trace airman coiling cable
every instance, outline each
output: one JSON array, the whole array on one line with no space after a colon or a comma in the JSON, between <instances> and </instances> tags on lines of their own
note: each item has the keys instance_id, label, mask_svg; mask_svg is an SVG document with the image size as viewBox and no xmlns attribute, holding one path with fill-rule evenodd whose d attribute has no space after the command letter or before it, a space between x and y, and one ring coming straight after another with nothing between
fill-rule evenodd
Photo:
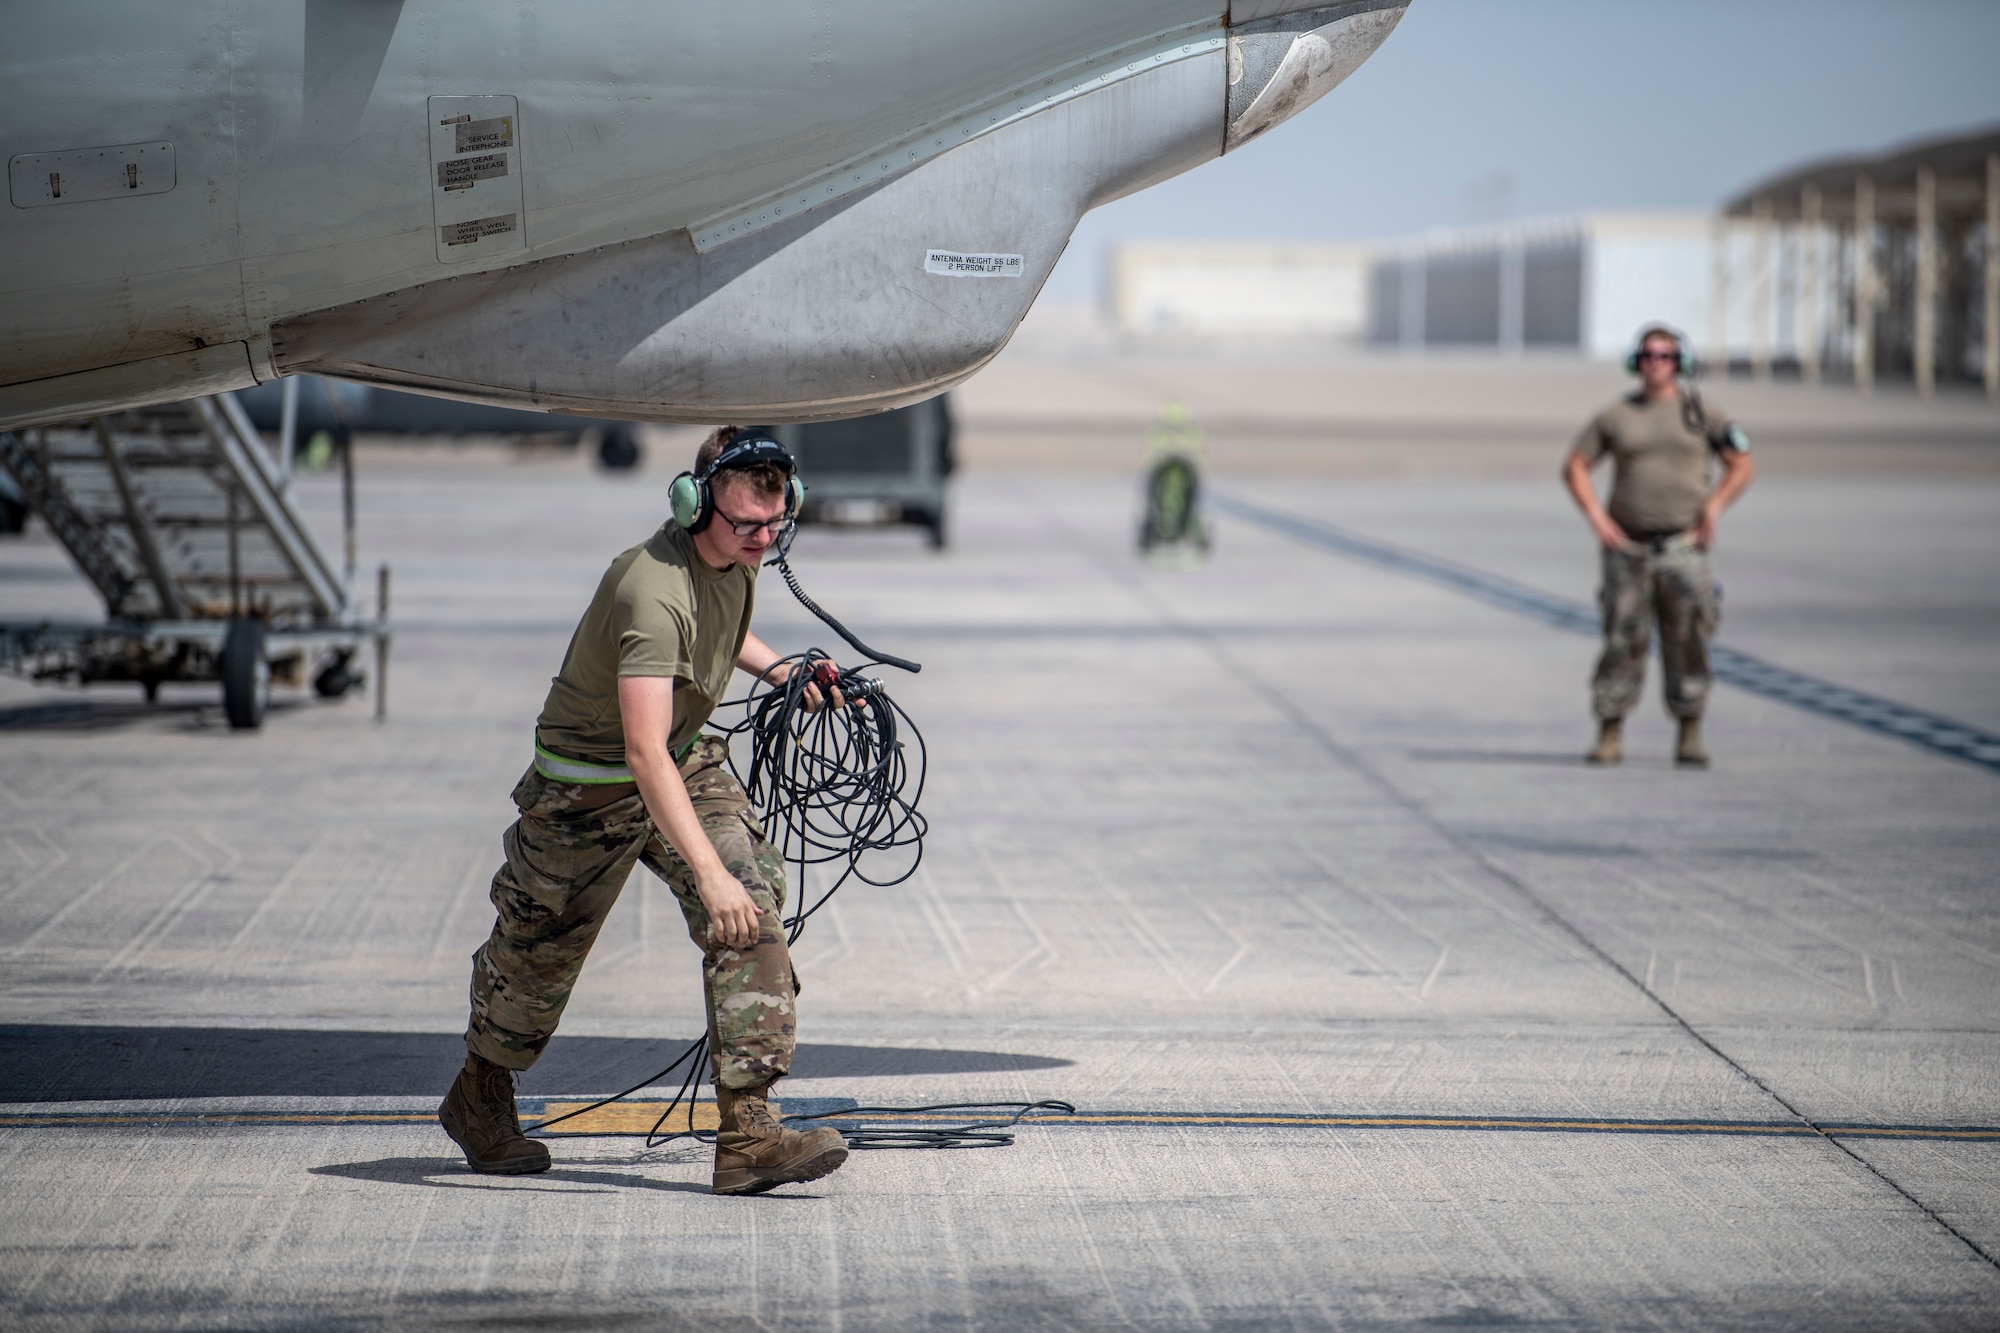
<instances>
[{"instance_id":1,"label":"airman coiling cable","mask_svg":"<svg viewBox=\"0 0 2000 1333\"><path fill-rule=\"evenodd\" d=\"M788 531L772 561L799 602L870 661L862 667L839 669L816 647L772 663L744 700L745 717L722 735L749 734L748 773L736 772L754 811L793 873L797 892L793 914L783 921L788 946L797 942L808 919L851 879L882 888L909 880L920 862L927 824L917 808L925 782L926 752L920 731L878 680L864 674L865 665L882 663L917 673L921 665L870 649L804 592L785 559L790 543ZM949 1111L1003 1112L954 1125L915 1124L841 1129L850 1147L979 1147L1012 1144L1011 1128L1035 1111L1075 1112L1066 1101L964 1103L902 1108L873 1107L782 1117L786 1120L842 1121L878 1116L927 1116ZM707 1141L712 1134L693 1128L694 1097L709 1049L705 1034L663 1070L619 1093L536 1125L539 1131L616 1102L686 1067L679 1089L648 1133L646 1147L684 1137ZM909 860L892 875L877 877L860 868L865 855L905 850ZM838 868L831 882L807 905L807 870L815 866ZM668 1117L685 1103L687 1128L662 1135ZM781 680L770 680L780 662L790 667ZM827 706L836 690L847 707Z\"/></svg>"}]
</instances>

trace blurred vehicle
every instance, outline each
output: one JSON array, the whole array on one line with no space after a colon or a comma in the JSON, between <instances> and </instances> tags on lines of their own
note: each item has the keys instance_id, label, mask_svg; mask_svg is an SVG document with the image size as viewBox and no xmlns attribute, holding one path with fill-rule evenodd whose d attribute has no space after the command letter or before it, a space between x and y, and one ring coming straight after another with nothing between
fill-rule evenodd
<instances>
[{"instance_id":1,"label":"blurred vehicle","mask_svg":"<svg viewBox=\"0 0 2000 1333\"><path fill-rule=\"evenodd\" d=\"M792 451L807 489L799 521L844 524L913 524L926 528L933 550L947 544L946 495L948 478L955 469L952 419L946 394L910 406L845 420L772 427L773 434Z\"/></svg>"},{"instance_id":2,"label":"blurred vehicle","mask_svg":"<svg viewBox=\"0 0 2000 1333\"><path fill-rule=\"evenodd\" d=\"M236 392L236 398L258 430L283 434L287 390L295 393L294 439L308 439L323 431L339 439L349 432L412 435L461 435L562 436L575 445L594 432L599 461L610 470L634 469L643 455L633 423L587 418L476 403L307 375L267 383Z\"/></svg>"}]
</instances>

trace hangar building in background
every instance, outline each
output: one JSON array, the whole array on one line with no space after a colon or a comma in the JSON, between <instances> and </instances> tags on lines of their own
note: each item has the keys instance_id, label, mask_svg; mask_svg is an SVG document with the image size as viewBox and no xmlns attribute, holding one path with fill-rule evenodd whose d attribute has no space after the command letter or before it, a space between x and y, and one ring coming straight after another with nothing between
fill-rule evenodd
<instances>
[{"instance_id":1,"label":"hangar building in background","mask_svg":"<svg viewBox=\"0 0 2000 1333\"><path fill-rule=\"evenodd\" d=\"M1789 170L1744 192L1716 213L1601 213L1446 230L1370 245L1237 243L1127 244L1113 255L1110 312L1120 335L1144 339L1305 339L1382 350L1621 356L1642 324L1661 320L1685 330L1713 371L1870 385L1879 379L1904 380L1926 394L1942 382L1982 382L1990 399L2000 402L2000 144L1998 129Z\"/></svg>"},{"instance_id":2,"label":"hangar building in background","mask_svg":"<svg viewBox=\"0 0 2000 1333\"><path fill-rule=\"evenodd\" d=\"M1112 320L1121 334L1136 338L1175 340L1251 339L1361 341L1367 315L1366 284L1372 249L1364 245L1215 242L1129 243L1114 249L1109 292Z\"/></svg>"},{"instance_id":3,"label":"hangar building in background","mask_svg":"<svg viewBox=\"0 0 2000 1333\"><path fill-rule=\"evenodd\" d=\"M1637 327L1650 320L1700 328L1707 290L1710 226L1702 214L1602 214L1435 232L1378 250L1369 274L1367 341L1377 347L1570 352L1603 359L1624 354Z\"/></svg>"},{"instance_id":4,"label":"hangar building in background","mask_svg":"<svg viewBox=\"0 0 2000 1333\"><path fill-rule=\"evenodd\" d=\"M1110 315L1121 336L1147 340L1311 340L1362 348L1531 350L1607 357L1622 354L1636 326L1659 317L1693 329L1703 326L1709 289L1710 218L1694 214L1602 214L1432 232L1402 241L1343 245L1240 242L1128 243L1114 249L1111 266Z\"/></svg>"},{"instance_id":5,"label":"hangar building in background","mask_svg":"<svg viewBox=\"0 0 2000 1333\"><path fill-rule=\"evenodd\" d=\"M1910 380L1925 394L1942 381L1982 381L1991 401L2000 397L2000 128L1924 142L1885 154L1817 163L1767 179L1727 203L1718 219L1709 340L1726 347L1732 363L1762 377L1790 371L1809 381L1828 377L1865 386L1880 378Z\"/></svg>"}]
</instances>

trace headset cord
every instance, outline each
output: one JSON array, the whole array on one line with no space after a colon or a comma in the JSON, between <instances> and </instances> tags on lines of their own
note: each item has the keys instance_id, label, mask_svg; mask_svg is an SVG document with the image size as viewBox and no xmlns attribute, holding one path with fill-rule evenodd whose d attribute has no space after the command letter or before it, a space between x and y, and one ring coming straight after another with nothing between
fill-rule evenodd
<instances>
[{"instance_id":1,"label":"headset cord","mask_svg":"<svg viewBox=\"0 0 2000 1333\"><path fill-rule=\"evenodd\" d=\"M895 656L877 652L862 642L837 619L818 605L803 589L788 563L789 533L782 544L778 555L768 563L776 566L790 591L803 606L835 632L857 652L874 661L894 666L914 674L921 671L921 665Z\"/></svg>"}]
</instances>

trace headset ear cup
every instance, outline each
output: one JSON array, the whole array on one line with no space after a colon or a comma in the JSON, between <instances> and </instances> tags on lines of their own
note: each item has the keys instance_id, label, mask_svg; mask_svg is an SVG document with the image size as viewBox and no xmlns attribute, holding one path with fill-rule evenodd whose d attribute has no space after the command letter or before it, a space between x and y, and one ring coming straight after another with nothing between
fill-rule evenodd
<instances>
[{"instance_id":1,"label":"headset ear cup","mask_svg":"<svg viewBox=\"0 0 2000 1333\"><path fill-rule=\"evenodd\" d=\"M1638 374L1638 352L1635 350L1628 353L1624 359L1624 367L1628 374Z\"/></svg>"},{"instance_id":2,"label":"headset ear cup","mask_svg":"<svg viewBox=\"0 0 2000 1333\"><path fill-rule=\"evenodd\" d=\"M788 520L795 520L801 512L805 488L803 482L794 474L787 481L787 506L785 516Z\"/></svg>"},{"instance_id":3,"label":"headset ear cup","mask_svg":"<svg viewBox=\"0 0 2000 1333\"><path fill-rule=\"evenodd\" d=\"M674 479L670 486L669 498L672 515L677 525L690 532L698 532L705 524L705 485L689 472L683 472Z\"/></svg>"}]
</instances>

